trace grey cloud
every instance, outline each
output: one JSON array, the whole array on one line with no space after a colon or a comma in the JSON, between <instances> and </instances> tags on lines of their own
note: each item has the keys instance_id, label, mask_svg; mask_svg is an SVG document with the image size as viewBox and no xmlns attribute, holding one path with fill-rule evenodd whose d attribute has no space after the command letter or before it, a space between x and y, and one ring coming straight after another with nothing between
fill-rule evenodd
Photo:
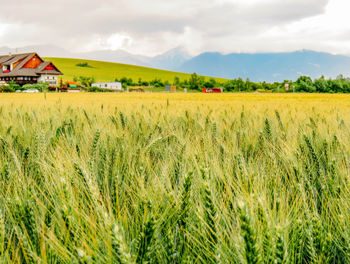
<instances>
[{"instance_id":1,"label":"grey cloud","mask_svg":"<svg viewBox=\"0 0 350 264\"><path fill-rule=\"evenodd\" d=\"M109 34L121 31L133 33L164 32L164 31L181 32L184 26L190 22L184 17L172 14L167 14L161 11L155 12L143 12L141 3L140 8L135 10L130 8L124 1L97 1L93 0L75 1L48 1L44 6L28 1L15 0L5 4L5 10L16 10L16 12L6 12L0 14L0 21L27 24L32 24L38 27L38 31L47 27L53 31L65 33L65 35L102 34Z\"/></svg>"},{"instance_id":2,"label":"grey cloud","mask_svg":"<svg viewBox=\"0 0 350 264\"><path fill-rule=\"evenodd\" d=\"M211 10L205 9L198 11L197 17L201 17L201 19L194 21L196 28L200 28L211 36L218 36L230 34L252 34L273 26L279 26L306 18L324 13L324 10L329 1L329 0L294 1L276 1L268 3L260 3L250 7L251 8L242 8L235 6L232 4L226 4L209 9Z\"/></svg>"},{"instance_id":3,"label":"grey cloud","mask_svg":"<svg viewBox=\"0 0 350 264\"><path fill-rule=\"evenodd\" d=\"M239 0L221 3L211 0L180 0L176 1L154 0L53 0L14 0L8 1L0 0L0 4L6 12L0 12L0 21L24 25L24 29L29 28L36 28L35 32L25 35L27 40L39 41L43 43L53 42L52 44L64 45L68 43L79 43L79 41L86 41L93 36L107 37L113 33L124 32L137 39L142 39L151 34L153 39L155 34L159 34L160 39L163 33L182 34L187 26L209 38L250 35L259 33L267 28L278 25L282 25L320 14L322 14L329 0L285 0L261 1L253 6L243 6ZM8 42L15 41L20 32L12 32L3 38L2 42ZM208 42L213 42L212 38Z\"/></svg>"},{"instance_id":4,"label":"grey cloud","mask_svg":"<svg viewBox=\"0 0 350 264\"><path fill-rule=\"evenodd\" d=\"M247 15L257 17L259 22L288 22L305 18L321 14L325 12L325 8L329 2L329 0L310 0L306 1L294 0L286 0L284 1L276 1L266 4L261 3L257 5L255 9L250 9L247 11Z\"/></svg>"},{"instance_id":5,"label":"grey cloud","mask_svg":"<svg viewBox=\"0 0 350 264\"><path fill-rule=\"evenodd\" d=\"M14 0L4 3L5 10L15 10L15 12L5 12L0 14L0 20L2 17L6 21L18 22L35 24L39 27L54 26L54 30L69 29L73 31L76 27L78 32L105 33L113 32L116 27L126 31L141 32L171 31L178 32L186 25L203 29L209 28L212 30L230 27L230 29L237 24L241 26L248 25L271 24L296 20L322 13L329 0L312 0L304 1L296 0L274 1L266 4L260 3L247 9L234 2L214 6L213 1L200 1L196 0L188 1L174 1L170 2L162 0L140 1L141 0L118 1L104 0L100 1L92 0L76 0L72 1L64 0L59 1L23 0Z\"/></svg>"}]
</instances>

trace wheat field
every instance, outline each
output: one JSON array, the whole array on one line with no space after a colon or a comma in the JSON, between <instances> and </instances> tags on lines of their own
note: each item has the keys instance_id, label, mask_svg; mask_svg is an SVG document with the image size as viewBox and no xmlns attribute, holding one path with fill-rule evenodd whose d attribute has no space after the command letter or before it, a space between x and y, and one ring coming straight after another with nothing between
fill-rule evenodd
<instances>
[{"instance_id":1,"label":"wheat field","mask_svg":"<svg viewBox=\"0 0 350 264\"><path fill-rule=\"evenodd\" d=\"M0 94L0 263L350 263L350 192L349 188L350 156L350 95L262 94L127 94Z\"/></svg>"}]
</instances>

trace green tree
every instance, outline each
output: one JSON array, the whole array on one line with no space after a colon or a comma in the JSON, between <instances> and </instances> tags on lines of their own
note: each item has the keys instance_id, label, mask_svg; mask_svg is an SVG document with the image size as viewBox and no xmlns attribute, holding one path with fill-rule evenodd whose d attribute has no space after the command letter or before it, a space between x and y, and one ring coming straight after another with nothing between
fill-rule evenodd
<instances>
[{"instance_id":1,"label":"green tree","mask_svg":"<svg viewBox=\"0 0 350 264\"><path fill-rule=\"evenodd\" d=\"M325 93L330 91L328 83L325 79L323 75L322 77L319 77L321 78L315 80L314 85L316 89L317 92Z\"/></svg>"},{"instance_id":2,"label":"green tree","mask_svg":"<svg viewBox=\"0 0 350 264\"><path fill-rule=\"evenodd\" d=\"M151 85L155 87L164 87L165 84L163 83L161 79L156 78L150 82Z\"/></svg>"},{"instance_id":3,"label":"green tree","mask_svg":"<svg viewBox=\"0 0 350 264\"><path fill-rule=\"evenodd\" d=\"M316 92L316 89L311 78L312 77L306 76L300 76L297 80L296 82L298 90L298 91L305 92Z\"/></svg>"},{"instance_id":4,"label":"green tree","mask_svg":"<svg viewBox=\"0 0 350 264\"><path fill-rule=\"evenodd\" d=\"M78 80L80 81L81 85L87 87L91 87L91 84L95 82L95 78L93 77L91 77L79 76Z\"/></svg>"},{"instance_id":5,"label":"green tree","mask_svg":"<svg viewBox=\"0 0 350 264\"><path fill-rule=\"evenodd\" d=\"M174 77L173 85L175 86L179 86L180 84L180 78L177 76Z\"/></svg>"},{"instance_id":6,"label":"green tree","mask_svg":"<svg viewBox=\"0 0 350 264\"><path fill-rule=\"evenodd\" d=\"M190 78L189 83L190 89L197 90L201 89L200 88L200 85L201 81L199 76L195 73L193 73Z\"/></svg>"},{"instance_id":7,"label":"green tree","mask_svg":"<svg viewBox=\"0 0 350 264\"><path fill-rule=\"evenodd\" d=\"M216 85L216 81L212 78L208 81L203 82L203 87L208 88L214 88Z\"/></svg>"},{"instance_id":8,"label":"green tree","mask_svg":"<svg viewBox=\"0 0 350 264\"><path fill-rule=\"evenodd\" d=\"M232 92L230 91L234 91L236 86L235 87L235 82L234 80L230 80L230 81L225 82L223 86L224 86L225 91Z\"/></svg>"},{"instance_id":9,"label":"green tree","mask_svg":"<svg viewBox=\"0 0 350 264\"><path fill-rule=\"evenodd\" d=\"M245 89L245 85L243 80L242 77L239 77L237 81L237 87L239 92L242 91L246 90Z\"/></svg>"},{"instance_id":10,"label":"green tree","mask_svg":"<svg viewBox=\"0 0 350 264\"><path fill-rule=\"evenodd\" d=\"M343 85L342 80L338 79L334 80L331 80L331 90L336 93L340 93L343 92Z\"/></svg>"},{"instance_id":11,"label":"green tree","mask_svg":"<svg viewBox=\"0 0 350 264\"><path fill-rule=\"evenodd\" d=\"M251 89L251 82L249 77L247 77L245 83L245 89L246 91L250 91Z\"/></svg>"}]
</instances>

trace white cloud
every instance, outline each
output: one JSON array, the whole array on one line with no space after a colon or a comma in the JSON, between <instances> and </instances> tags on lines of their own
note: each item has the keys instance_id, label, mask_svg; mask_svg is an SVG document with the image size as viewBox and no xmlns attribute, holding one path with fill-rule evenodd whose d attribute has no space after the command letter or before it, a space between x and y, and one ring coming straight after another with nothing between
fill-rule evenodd
<instances>
[{"instance_id":1,"label":"white cloud","mask_svg":"<svg viewBox=\"0 0 350 264\"><path fill-rule=\"evenodd\" d=\"M97 34L95 34L91 36L91 40L86 42L86 44L81 46L81 51L102 50L112 50L114 51L120 49L129 49L133 42L133 39L128 35L124 33L114 33L106 37L102 37Z\"/></svg>"},{"instance_id":2,"label":"white cloud","mask_svg":"<svg viewBox=\"0 0 350 264\"><path fill-rule=\"evenodd\" d=\"M4 24L0 24L0 37L4 36L7 31L8 31L8 24L7 26L4 22Z\"/></svg>"}]
</instances>

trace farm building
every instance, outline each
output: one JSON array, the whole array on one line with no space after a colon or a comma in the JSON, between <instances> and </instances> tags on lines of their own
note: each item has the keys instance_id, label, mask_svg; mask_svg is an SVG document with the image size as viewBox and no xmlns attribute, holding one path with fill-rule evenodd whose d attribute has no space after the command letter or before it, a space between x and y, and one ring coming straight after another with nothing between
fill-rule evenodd
<instances>
[{"instance_id":1,"label":"farm building","mask_svg":"<svg viewBox=\"0 0 350 264\"><path fill-rule=\"evenodd\" d=\"M166 85L165 87L165 91L170 91L168 92L172 91L176 91L176 86Z\"/></svg>"},{"instance_id":2,"label":"farm building","mask_svg":"<svg viewBox=\"0 0 350 264\"><path fill-rule=\"evenodd\" d=\"M78 86L76 82L68 82L68 88L77 88Z\"/></svg>"},{"instance_id":3,"label":"farm building","mask_svg":"<svg viewBox=\"0 0 350 264\"><path fill-rule=\"evenodd\" d=\"M221 88L202 88L202 93L222 93L223 91L223 89Z\"/></svg>"},{"instance_id":4,"label":"farm building","mask_svg":"<svg viewBox=\"0 0 350 264\"><path fill-rule=\"evenodd\" d=\"M57 76L63 74L53 63L48 61L44 61L37 53L26 53L24 54L14 54L4 55L0 56L0 82L10 83L12 81L20 85L28 84L32 84L40 82L44 82L48 83L52 86L57 86Z\"/></svg>"},{"instance_id":5,"label":"farm building","mask_svg":"<svg viewBox=\"0 0 350 264\"><path fill-rule=\"evenodd\" d=\"M94 83L90 86L93 87L95 87L103 89L117 90L120 91L122 90L122 84L119 82L105 82L103 83Z\"/></svg>"}]
</instances>

